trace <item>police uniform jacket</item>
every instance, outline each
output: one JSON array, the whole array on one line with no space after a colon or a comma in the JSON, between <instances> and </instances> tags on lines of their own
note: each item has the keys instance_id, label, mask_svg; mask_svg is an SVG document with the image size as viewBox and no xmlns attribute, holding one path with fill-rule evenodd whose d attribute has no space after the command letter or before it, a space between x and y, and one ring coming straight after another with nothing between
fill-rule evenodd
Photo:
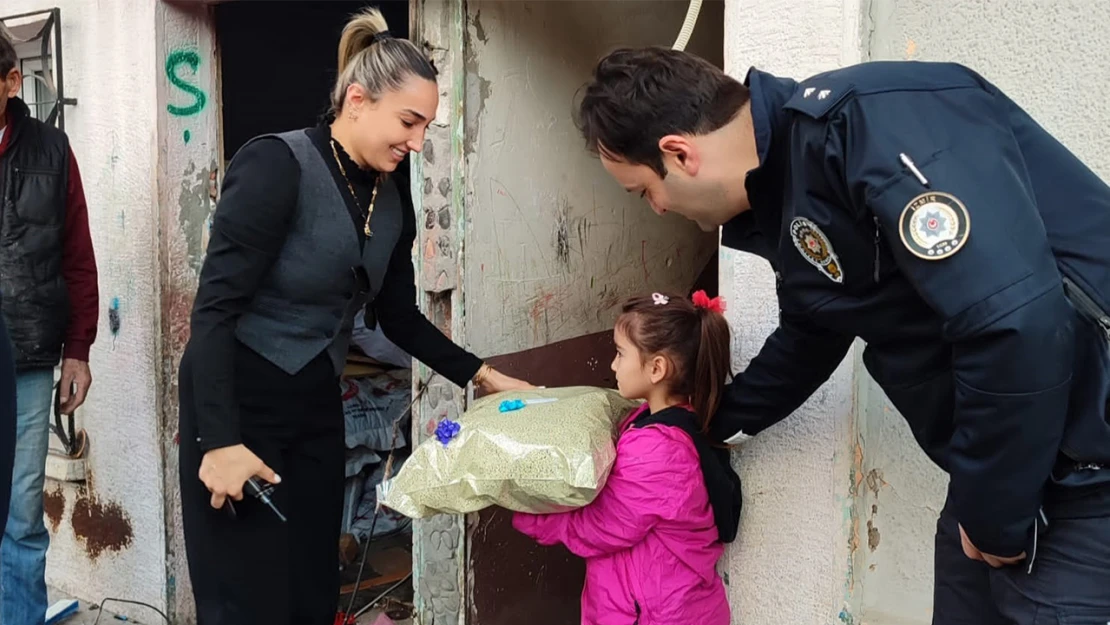
<instances>
[{"instance_id":1,"label":"police uniform jacket","mask_svg":"<svg viewBox=\"0 0 1110 625\"><path fill-rule=\"evenodd\" d=\"M733 381L712 427L716 439L736 443L789 415L831 375L857 336L865 341L864 365L904 417L925 453L951 475L951 497L957 519L981 551L1008 557L1028 548L1049 492L1079 491L1110 480L1110 425L1107 421L1110 284L1110 188L1007 96L971 70L951 63L875 62L829 72L799 83L752 69L747 77L760 164L745 180L752 208L723 227L723 244L767 258L776 272L781 322L750 366Z\"/></svg>"}]
</instances>

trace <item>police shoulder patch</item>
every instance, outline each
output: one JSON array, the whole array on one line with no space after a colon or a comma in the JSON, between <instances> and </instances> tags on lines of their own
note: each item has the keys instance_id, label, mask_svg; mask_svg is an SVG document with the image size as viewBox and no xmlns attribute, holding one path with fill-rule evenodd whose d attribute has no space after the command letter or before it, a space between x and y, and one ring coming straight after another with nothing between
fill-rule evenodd
<instances>
[{"instance_id":1,"label":"police shoulder patch","mask_svg":"<svg viewBox=\"0 0 1110 625\"><path fill-rule=\"evenodd\" d=\"M914 255L925 260L939 260L953 256L964 246L968 238L970 229L970 219L968 211L962 202L952 194L940 192L929 192L918 195L907 204L901 215L899 222L900 237L905 247Z\"/></svg>"},{"instance_id":2,"label":"police shoulder patch","mask_svg":"<svg viewBox=\"0 0 1110 625\"><path fill-rule=\"evenodd\" d=\"M794 110L816 119L821 119L831 112L843 99L853 91L853 86L840 81L818 78L814 78L799 85L798 89L790 99L785 103L784 108Z\"/></svg>"},{"instance_id":3,"label":"police shoulder patch","mask_svg":"<svg viewBox=\"0 0 1110 625\"><path fill-rule=\"evenodd\" d=\"M797 217L790 223L790 234L795 246L805 259L833 282L842 283L844 277L838 258L827 237L816 224L807 218Z\"/></svg>"}]
</instances>

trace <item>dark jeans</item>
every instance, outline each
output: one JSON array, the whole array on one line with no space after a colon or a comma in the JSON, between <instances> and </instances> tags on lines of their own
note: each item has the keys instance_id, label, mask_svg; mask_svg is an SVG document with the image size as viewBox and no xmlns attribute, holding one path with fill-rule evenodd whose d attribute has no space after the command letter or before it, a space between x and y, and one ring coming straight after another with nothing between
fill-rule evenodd
<instances>
[{"instance_id":1,"label":"dark jeans","mask_svg":"<svg viewBox=\"0 0 1110 625\"><path fill-rule=\"evenodd\" d=\"M12 348L6 325L0 317L0 539L2 539L7 522L11 493L16 436L16 380Z\"/></svg>"},{"instance_id":2,"label":"dark jeans","mask_svg":"<svg viewBox=\"0 0 1110 625\"><path fill-rule=\"evenodd\" d=\"M1037 539L1036 556L1030 573L1028 560L1011 567L993 569L984 563L968 559L963 553L958 525L947 503L939 518L936 539L933 625L1110 625L1110 514L1086 515L1073 510L1054 519L1049 512L1050 528Z\"/></svg>"},{"instance_id":3,"label":"dark jeans","mask_svg":"<svg viewBox=\"0 0 1110 625\"><path fill-rule=\"evenodd\" d=\"M282 478L271 499L289 521L283 524L269 509L250 497L235 503L237 518L210 507L210 494L197 476L203 455L198 444L188 357L182 361L179 457L184 536L199 625L333 625L339 594L339 540L345 467L344 428L340 388L326 355L314 360L296 376L289 376L244 347L237 353L236 383L242 442Z\"/></svg>"}]
</instances>

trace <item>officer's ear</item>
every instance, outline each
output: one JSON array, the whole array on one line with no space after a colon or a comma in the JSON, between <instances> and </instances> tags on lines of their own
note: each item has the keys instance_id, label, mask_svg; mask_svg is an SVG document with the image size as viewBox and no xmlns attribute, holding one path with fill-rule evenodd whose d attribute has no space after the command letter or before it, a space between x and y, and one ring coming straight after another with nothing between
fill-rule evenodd
<instances>
[{"instance_id":1,"label":"officer's ear","mask_svg":"<svg viewBox=\"0 0 1110 625\"><path fill-rule=\"evenodd\" d=\"M663 156L664 164L669 165L668 169L681 171L690 176L695 176L700 166L700 161L696 148L689 138L681 135L666 135L659 140L659 148Z\"/></svg>"}]
</instances>

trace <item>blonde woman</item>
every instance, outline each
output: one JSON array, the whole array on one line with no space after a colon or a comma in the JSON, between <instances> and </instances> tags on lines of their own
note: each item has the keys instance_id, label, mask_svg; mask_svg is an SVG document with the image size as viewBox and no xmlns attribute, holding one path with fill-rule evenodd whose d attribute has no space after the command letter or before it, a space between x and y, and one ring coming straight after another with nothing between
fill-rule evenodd
<instances>
[{"instance_id":1,"label":"blonde woman","mask_svg":"<svg viewBox=\"0 0 1110 625\"><path fill-rule=\"evenodd\" d=\"M394 343L461 387L471 382L490 392L531 387L492 369L445 337L417 310L411 251L417 230L407 174L408 153L420 151L439 100L435 69L410 41L391 37L382 14L376 8L357 15L346 25L339 47L339 76L332 95L332 113L318 127L253 139L237 153L227 172L191 321L191 336L180 369L181 438L180 468L185 537L199 625L265 623L332 624L338 593L338 546L344 472L343 420L337 379L343 366L355 314L365 306L368 323L376 322ZM242 492L251 477L275 484L271 499L287 521Z\"/></svg>"}]
</instances>

